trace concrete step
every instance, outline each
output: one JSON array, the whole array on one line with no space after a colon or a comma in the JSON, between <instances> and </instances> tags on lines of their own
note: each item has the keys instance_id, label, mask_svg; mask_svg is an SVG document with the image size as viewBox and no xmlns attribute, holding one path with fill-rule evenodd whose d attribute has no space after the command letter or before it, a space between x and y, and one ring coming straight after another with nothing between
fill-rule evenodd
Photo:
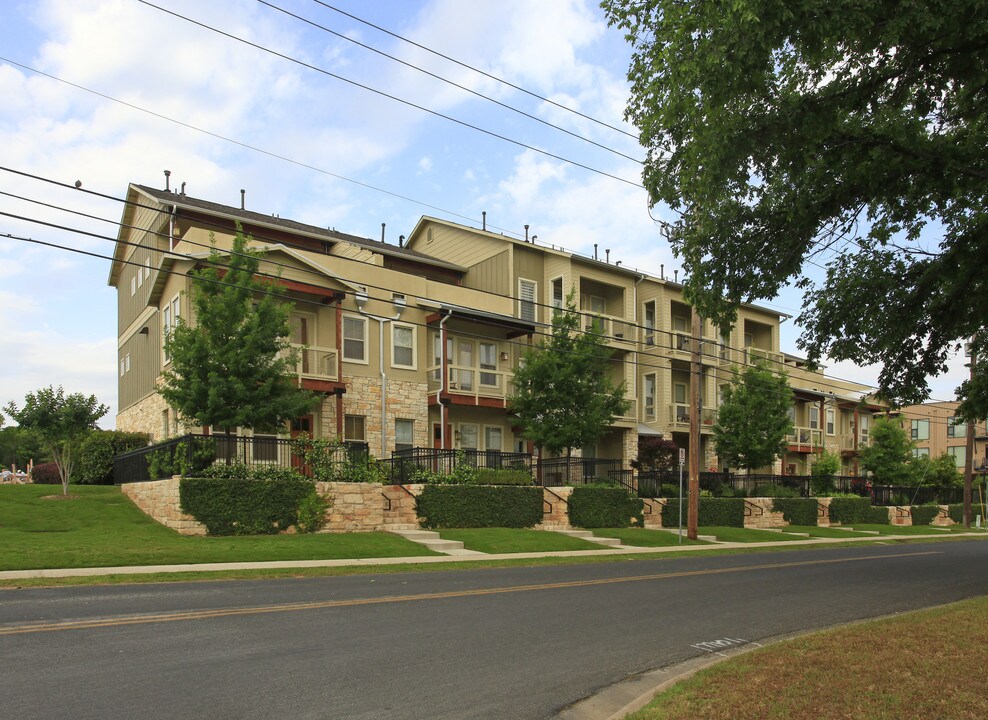
<instances>
[{"instance_id":1,"label":"concrete step","mask_svg":"<svg viewBox=\"0 0 988 720\"><path fill-rule=\"evenodd\" d=\"M396 534L414 542L418 543L431 550L446 554L463 554L471 551L465 551L462 541L447 540L442 539L438 533L434 531L418 529L412 530L391 530Z\"/></svg>"}]
</instances>

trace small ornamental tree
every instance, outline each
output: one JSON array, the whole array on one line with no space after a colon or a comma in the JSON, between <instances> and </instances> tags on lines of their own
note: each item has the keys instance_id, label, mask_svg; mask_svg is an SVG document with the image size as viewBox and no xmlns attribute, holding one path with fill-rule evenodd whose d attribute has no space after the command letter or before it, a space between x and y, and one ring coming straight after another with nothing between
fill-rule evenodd
<instances>
[{"instance_id":1,"label":"small ornamental tree","mask_svg":"<svg viewBox=\"0 0 988 720\"><path fill-rule=\"evenodd\" d=\"M68 486L71 480L76 450L79 442L96 426L96 422L109 411L108 406L98 403L95 395L85 396L80 393L74 393L66 396L61 385L56 389L51 386L26 395L23 408L18 409L12 401L3 410L22 427L33 432L56 464L64 495L68 495Z\"/></svg>"},{"instance_id":2,"label":"small ornamental tree","mask_svg":"<svg viewBox=\"0 0 988 720\"><path fill-rule=\"evenodd\" d=\"M864 470L873 474L879 482L894 485L911 485L919 480L916 470L917 466L913 456L914 442L910 440L900 422L881 417L876 419L870 433L870 442L859 451L859 463Z\"/></svg>"},{"instance_id":3,"label":"small ornamental tree","mask_svg":"<svg viewBox=\"0 0 988 720\"><path fill-rule=\"evenodd\" d=\"M824 450L817 454L811 465L812 491L819 496L828 494L834 490L834 484L833 477L841 471L841 457L835 453Z\"/></svg>"},{"instance_id":4,"label":"small ornamental tree","mask_svg":"<svg viewBox=\"0 0 988 720\"><path fill-rule=\"evenodd\" d=\"M793 423L788 413L793 404L793 395L785 373L774 374L763 361L758 361L739 373L735 367L733 379L725 389L717 420L713 427L713 436L719 458L727 465L751 470L772 464L787 448L789 435L793 432Z\"/></svg>"},{"instance_id":5,"label":"small ornamental tree","mask_svg":"<svg viewBox=\"0 0 988 720\"><path fill-rule=\"evenodd\" d=\"M631 466L640 472L651 473L665 473L673 471L678 460L679 449L674 441L658 436L647 436L639 438L637 458L631 461Z\"/></svg>"},{"instance_id":6,"label":"small ornamental tree","mask_svg":"<svg viewBox=\"0 0 988 720\"><path fill-rule=\"evenodd\" d=\"M567 298L565 308L555 311L550 336L542 340L537 347L525 352L519 365L514 371L514 393L509 399L509 409L515 415L523 437L533 441L536 446L554 453L566 452L567 457L572 457L572 448L589 446L598 441L614 418L628 409L624 383L616 386L609 379L611 353L598 326L594 323L588 331L581 327L581 315L575 308L572 291Z\"/></svg>"},{"instance_id":7,"label":"small ornamental tree","mask_svg":"<svg viewBox=\"0 0 988 720\"><path fill-rule=\"evenodd\" d=\"M298 388L294 357L289 344L291 303L283 298L284 289L275 280L258 278L261 253L250 248L251 240L238 224L231 252L227 255L220 253L213 243L207 266L190 273L194 324L182 319L165 339L166 352L171 358L171 368L163 372L162 397L184 417L196 424L221 428L227 433L238 427L277 432L289 420L307 412L318 402L318 395Z\"/></svg>"}]
</instances>

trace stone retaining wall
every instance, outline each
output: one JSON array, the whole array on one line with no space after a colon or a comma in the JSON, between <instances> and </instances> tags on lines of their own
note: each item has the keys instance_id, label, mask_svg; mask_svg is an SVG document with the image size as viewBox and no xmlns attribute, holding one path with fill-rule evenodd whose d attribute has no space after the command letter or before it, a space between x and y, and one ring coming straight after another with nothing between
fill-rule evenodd
<instances>
[{"instance_id":1,"label":"stone retaining wall","mask_svg":"<svg viewBox=\"0 0 988 720\"><path fill-rule=\"evenodd\" d=\"M179 489L180 475L171 478L157 481L121 484L120 488L123 494L130 498L143 512L158 522L184 535L206 535L205 527L191 516L182 513L179 507Z\"/></svg>"},{"instance_id":2,"label":"stone retaining wall","mask_svg":"<svg viewBox=\"0 0 988 720\"><path fill-rule=\"evenodd\" d=\"M535 525L536 529L547 530L557 530L568 529L572 527L569 521L568 510L568 500L572 493L574 488L569 486L549 487L543 488L543 508L544 514L542 523Z\"/></svg>"}]
</instances>

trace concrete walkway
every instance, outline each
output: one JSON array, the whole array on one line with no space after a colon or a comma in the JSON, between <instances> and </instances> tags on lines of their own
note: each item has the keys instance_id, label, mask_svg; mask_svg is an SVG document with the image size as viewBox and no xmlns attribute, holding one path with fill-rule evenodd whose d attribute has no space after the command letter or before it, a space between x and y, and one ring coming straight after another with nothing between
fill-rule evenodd
<instances>
[{"instance_id":1,"label":"concrete walkway","mask_svg":"<svg viewBox=\"0 0 988 720\"><path fill-rule=\"evenodd\" d=\"M563 557L591 557L645 554L675 554L685 552L703 552L731 549L782 547L801 547L814 545L903 540L920 540L946 537L947 533L939 532L931 535L889 535L854 538L815 538L796 540L748 543L718 543L707 545L679 545L667 547L621 547L572 551L488 554L472 552L468 555L458 554L454 555L345 559L185 564L79 568L67 568L0 571L0 580L36 578L50 578L139 574L208 572L213 571L331 567L359 567L419 564L452 564L476 561ZM950 533L948 537L986 537L985 531L973 531L966 533Z\"/></svg>"}]
</instances>

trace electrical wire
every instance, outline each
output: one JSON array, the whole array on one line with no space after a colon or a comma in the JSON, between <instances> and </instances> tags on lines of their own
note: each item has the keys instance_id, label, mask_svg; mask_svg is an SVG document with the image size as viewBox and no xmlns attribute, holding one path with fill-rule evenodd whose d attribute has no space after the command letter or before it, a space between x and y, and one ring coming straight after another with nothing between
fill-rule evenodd
<instances>
[{"instance_id":1,"label":"electrical wire","mask_svg":"<svg viewBox=\"0 0 988 720\"><path fill-rule=\"evenodd\" d=\"M140 3L197 26L277 57L380 96L465 127L565 163L638 188L645 189L642 184L562 156L459 119L351 79L259 44L176 12L154 4L148 0L136 0Z\"/></svg>"},{"instance_id":2,"label":"electrical wire","mask_svg":"<svg viewBox=\"0 0 988 720\"><path fill-rule=\"evenodd\" d=\"M636 141L640 141L639 136L566 106L485 71L479 69L400 35L320 0L312 0L327 9L345 16L415 47L476 73L565 111L622 134Z\"/></svg>"},{"instance_id":3,"label":"electrical wire","mask_svg":"<svg viewBox=\"0 0 988 720\"><path fill-rule=\"evenodd\" d=\"M265 0L256 0L261 4L318 29L414 70L515 113L519 114L553 129L590 144L640 165L644 162L639 159L550 122L530 113L510 105L425 69L413 63L403 60L346 35L333 30L307 18L301 16Z\"/></svg>"}]
</instances>

